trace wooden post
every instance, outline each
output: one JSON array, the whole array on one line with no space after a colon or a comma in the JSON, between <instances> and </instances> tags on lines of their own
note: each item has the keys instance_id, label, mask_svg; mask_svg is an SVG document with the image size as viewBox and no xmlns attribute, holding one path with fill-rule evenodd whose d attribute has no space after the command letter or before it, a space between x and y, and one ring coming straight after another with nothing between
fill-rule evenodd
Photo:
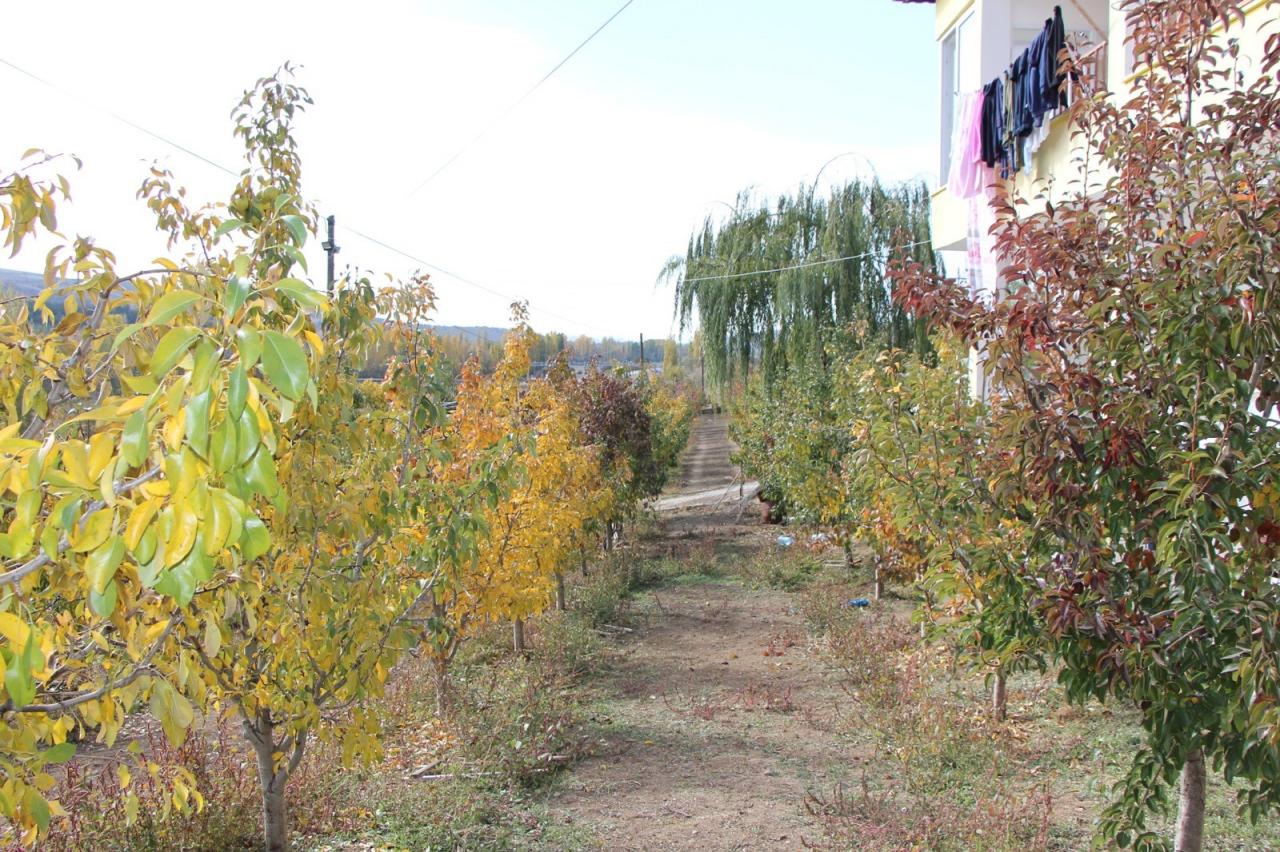
<instances>
[{"instance_id":1,"label":"wooden post","mask_svg":"<svg viewBox=\"0 0 1280 852\"><path fill-rule=\"evenodd\" d=\"M335 284L335 255L341 251L335 240L335 215L329 215L326 220L327 226L327 240L321 245L327 256L327 291L329 298L333 297Z\"/></svg>"}]
</instances>

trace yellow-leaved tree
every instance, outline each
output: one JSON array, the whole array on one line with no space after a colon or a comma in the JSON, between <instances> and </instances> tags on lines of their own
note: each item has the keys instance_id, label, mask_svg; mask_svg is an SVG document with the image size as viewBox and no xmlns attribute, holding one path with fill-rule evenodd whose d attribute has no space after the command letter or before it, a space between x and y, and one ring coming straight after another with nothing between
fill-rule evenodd
<instances>
[{"instance_id":1,"label":"yellow-leaved tree","mask_svg":"<svg viewBox=\"0 0 1280 852\"><path fill-rule=\"evenodd\" d=\"M482 534L471 559L459 560L438 581L429 624L429 648L436 667L437 698L442 713L448 710L447 668L463 641L477 626L497 620L512 620L517 650L522 650L524 620L547 609L555 589L555 578L572 553L589 518L599 516L612 495L601 477L596 448L584 443L571 400L547 379L527 381L534 334L526 323L523 308L516 307L516 327L506 338L503 357L492 376L483 377L474 361L464 368L457 395L457 408L448 428L449 456L438 475L445 480L474 479L478 468L502 468L508 491L493 498L482 515Z\"/></svg>"},{"instance_id":2,"label":"yellow-leaved tree","mask_svg":"<svg viewBox=\"0 0 1280 852\"><path fill-rule=\"evenodd\" d=\"M192 212L165 172L155 170L140 192L179 253L136 271L119 270L115 255L89 237L67 239L57 230L57 204L70 195L56 158L30 153L22 166L0 176L0 225L12 254L39 232L54 243L46 258L46 290L33 302L14 298L0 308L0 398L5 420L0 437L0 657L4 725L0 725L0 811L17 824L23 842L31 842L60 813L45 766L72 757L69 734L113 742L129 708L143 699L174 741L194 720L190 674L174 664L174 651L192 620L196 589L221 585L263 553L271 536L262 515L280 494L275 475L281 446L276 428L317 392L313 377L322 346L312 313L324 301L294 275L311 215L294 194L272 187L271 168L290 168L288 157L267 156L268 126L242 110L238 124L249 146L250 164L232 199L230 215L221 207ZM173 799L181 808L200 801L180 772Z\"/></svg>"}]
</instances>

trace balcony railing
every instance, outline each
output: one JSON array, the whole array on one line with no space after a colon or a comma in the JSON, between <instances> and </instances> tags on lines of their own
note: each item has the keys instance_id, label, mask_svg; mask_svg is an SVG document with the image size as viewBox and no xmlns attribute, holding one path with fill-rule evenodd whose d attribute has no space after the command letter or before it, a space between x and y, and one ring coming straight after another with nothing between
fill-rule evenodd
<instances>
[{"instance_id":1,"label":"balcony railing","mask_svg":"<svg viewBox=\"0 0 1280 852\"><path fill-rule=\"evenodd\" d=\"M1107 45L1105 41L1094 45L1081 47L1078 56L1073 57L1073 74L1069 76L1069 101L1073 103L1082 98L1087 98L1106 89L1107 71Z\"/></svg>"}]
</instances>

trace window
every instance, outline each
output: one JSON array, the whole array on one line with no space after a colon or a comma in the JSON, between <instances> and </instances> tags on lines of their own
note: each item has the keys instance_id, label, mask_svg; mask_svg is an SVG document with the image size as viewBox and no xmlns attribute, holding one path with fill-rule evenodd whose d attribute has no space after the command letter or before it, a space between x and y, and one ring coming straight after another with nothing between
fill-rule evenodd
<instances>
[{"instance_id":1,"label":"window","mask_svg":"<svg viewBox=\"0 0 1280 852\"><path fill-rule=\"evenodd\" d=\"M941 42L940 66L941 70L941 133L939 181L944 186L949 178L953 137L957 122L961 99L964 94L976 90L980 84L976 36L975 15L971 12L951 29Z\"/></svg>"}]
</instances>

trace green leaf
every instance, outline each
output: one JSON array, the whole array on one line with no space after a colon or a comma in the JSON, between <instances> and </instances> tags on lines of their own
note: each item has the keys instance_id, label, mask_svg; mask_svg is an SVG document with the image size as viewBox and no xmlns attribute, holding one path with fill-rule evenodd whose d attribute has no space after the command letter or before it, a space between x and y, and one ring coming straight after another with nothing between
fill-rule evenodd
<instances>
[{"instance_id":1,"label":"green leaf","mask_svg":"<svg viewBox=\"0 0 1280 852\"><path fill-rule=\"evenodd\" d=\"M42 752L41 756L49 763L64 763L71 759L76 753L76 748L75 743L65 742L53 746Z\"/></svg>"},{"instance_id":2,"label":"green leaf","mask_svg":"<svg viewBox=\"0 0 1280 852\"><path fill-rule=\"evenodd\" d=\"M236 441L237 449L237 462L242 465L248 462L257 449L261 441L261 432L256 413L246 407L238 421Z\"/></svg>"},{"instance_id":3,"label":"green leaf","mask_svg":"<svg viewBox=\"0 0 1280 852\"><path fill-rule=\"evenodd\" d=\"M145 566L154 561L158 546L158 534L154 524L150 524L138 540L138 547L133 551L132 555L141 572Z\"/></svg>"},{"instance_id":4,"label":"green leaf","mask_svg":"<svg viewBox=\"0 0 1280 852\"><path fill-rule=\"evenodd\" d=\"M240 544L241 556L247 561L251 561L264 555L269 551L271 543L270 533L266 525L257 517L251 517L244 521Z\"/></svg>"},{"instance_id":5,"label":"green leaf","mask_svg":"<svg viewBox=\"0 0 1280 852\"><path fill-rule=\"evenodd\" d=\"M84 571L93 591L102 594L113 578L124 557L125 549L123 537L117 534L112 536L85 558Z\"/></svg>"},{"instance_id":6,"label":"green leaf","mask_svg":"<svg viewBox=\"0 0 1280 852\"><path fill-rule=\"evenodd\" d=\"M90 591L89 599L91 610L103 618L110 617L116 608L118 597L118 583L113 579L101 594L94 590Z\"/></svg>"},{"instance_id":7,"label":"green leaf","mask_svg":"<svg viewBox=\"0 0 1280 852\"><path fill-rule=\"evenodd\" d=\"M296 215L286 215L281 218L288 228L295 242L299 246L304 246L307 238L308 232L306 223L302 218Z\"/></svg>"},{"instance_id":8,"label":"green leaf","mask_svg":"<svg viewBox=\"0 0 1280 852\"><path fill-rule=\"evenodd\" d=\"M216 474L225 473L236 462L236 428L229 416L222 420L213 432L210 450L210 461Z\"/></svg>"},{"instance_id":9,"label":"green leaf","mask_svg":"<svg viewBox=\"0 0 1280 852\"><path fill-rule=\"evenodd\" d=\"M179 290L167 293L156 300L143 323L144 327L166 323L184 312L197 302L201 301L203 297L196 293L188 291Z\"/></svg>"},{"instance_id":10,"label":"green leaf","mask_svg":"<svg viewBox=\"0 0 1280 852\"><path fill-rule=\"evenodd\" d=\"M239 419L245 407L249 388L245 367L243 363L237 365L231 372L228 382L227 402L229 419L233 421Z\"/></svg>"},{"instance_id":11,"label":"green leaf","mask_svg":"<svg viewBox=\"0 0 1280 852\"><path fill-rule=\"evenodd\" d=\"M33 787L28 787L24 796L24 807L36 823L42 833L47 831L51 820L51 814L49 806L44 797Z\"/></svg>"},{"instance_id":12,"label":"green leaf","mask_svg":"<svg viewBox=\"0 0 1280 852\"><path fill-rule=\"evenodd\" d=\"M18 653L6 668L4 676L5 687L10 699L15 707L21 707L31 704L35 696L35 684L31 674L31 670L26 653ZM34 635L28 637L28 647L34 640Z\"/></svg>"},{"instance_id":13,"label":"green leaf","mask_svg":"<svg viewBox=\"0 0 1280 852\"><path fill-rule=\"evenodd\" d=\"M244 223L238 219L232 218L221 223L215 231L215 237L219 238L232 231L243 227Z\"/></svg>"},{"instance_id":14,"label":"green leaf","mask_svg":"<svg viewBox=\"0 0 1280 852\"><path fill-rule=\"evenodd\" d=\"M158 380L163 379L185 354L201 333L197 329L188 327L173 328L162 338L153 355L151 374Z\"/></svg>"},{"instance_id":15,"label":"green leaf","mask_svg":"<svg viewBox=\"0 0 1280 852\"><path fill-rule=\"evenodd\" d=\"M298 278L283 278L275 285L276 289L284 293L301 305L313 309L322 307L326 302L325 297Z\"/></svg>"},{"instance_id":16,"label":"green leaf","mask_svg":"<svg viewBox=\"0 0 1280 852\"><path fill-rule=\"evenodd\" d=\"M244 468L245 479L251 489L269 498L277 494L279 490L274 459L263 445Z\"/></svg>"},{"instance_id":17,"label":"green leaf","mask_svg":"<svg viewBox=\"0 0 1280 852\"><path fill-rule=\"evenodd\" d=\"M304 350L296 340L276 331L263 331L264 344L262 355L262 363L268 379L283 396L295 401L299 400L305 391L308 378L308 364Z\"/></svg>"},{"instance_id":18,"label":"green leaf","mask_svg":"<svg viewBox=\"0 0 1280 852\"><path fill-rule=\"evenodd\" d=\"M122 437L121 451L127 463L132 467L139 467L146 460L148 453L147 414L146 409L140 409L129 416L125 424Z\"/></svg>"},{"instance_id":19,"label":"green leaf","mask_svg":"<svg viewBox=\"0 0 1280 852\"><path fill-rule=\"evenodd\" d=\"M236 333L237 348L239 352L242 365L247 369L257 363L262 352L263 344L261 333L254 329L246 328L239 328Z\"/></svg>"},{"instance_id":20,"label":"green leaf","mask_svg":"<svg viewBox=\"0 0 1280 852\"><path fill-rule=\"evenodd\" d=\"M142 323L135 322L127 325L119 331L113 341L110 351L113 355L122 344L126 340L143 327Z\"/></svg>"},{"instance_id":21,"label":"green leaf","mask_svg":"<svg viewBox=\"0 0 1280 852\"><path fill-rule=\"evenodd\" d=\"M208 389L189 398L184 409L186 426L185 433L187 443L196 454L203 458L207 458L209 439L209 425L211 393Z\"/></svg>"},{"instance_id":22,"label":"green leaf","mask_svg":"<svg viewBox=\"0 0 1280 852\"><path fill-rule=\"evenodd\" d=\"M233 277L228 281L224 300L227 316L234 316L246 301L250 292L250 284L239 277Z\"/></svg>"}]
</instances>

